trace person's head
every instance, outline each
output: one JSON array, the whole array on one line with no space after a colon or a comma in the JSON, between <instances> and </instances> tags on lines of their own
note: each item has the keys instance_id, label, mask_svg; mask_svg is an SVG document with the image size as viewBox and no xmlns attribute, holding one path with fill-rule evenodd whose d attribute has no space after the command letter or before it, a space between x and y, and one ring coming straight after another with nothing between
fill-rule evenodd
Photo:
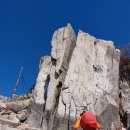
<instances>
[{"instance_id":1,"label":"person's head","mask_svg":"<svg viewBox=\"0 0 130 130\"><path fill-rule=\"evenodd\" d=\"M82 130L98 130L96 129L100 128L99 122L98 124L95 116L94 116L92 112L83 112L82 115L81 119L81 123L80 123L82 128L84 129Z\"/></svg>"}]
</instances>

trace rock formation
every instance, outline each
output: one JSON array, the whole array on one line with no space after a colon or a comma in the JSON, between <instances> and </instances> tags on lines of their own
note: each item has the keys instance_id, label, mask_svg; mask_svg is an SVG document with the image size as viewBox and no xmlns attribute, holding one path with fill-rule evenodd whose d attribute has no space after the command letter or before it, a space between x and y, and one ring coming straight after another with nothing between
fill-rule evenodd
<instances>
[{"instance_id":1,"label":"rock formation","mask_svg":"<svg viewBox=\"0 0 130 130\"><path fill-rule=\"evenodd\" d=\"M130 100L130 87L128 82L126 81L128 80L126 80L118 82L121 84L119 84L120 92L119 96L120 98L120 105L119 103L120 107L120 112L121 120L125 127L129 130L130 128L130 102L129 104Z\"/></svg>"},{"instance_id":2,"label":"rock formation","mask_svg":"<svg viewBox=\"0 0 130 130\"><path fill-rule=\"evenodd\" d=\"M106 41L97 39L85 32L79 31L77 38L70 24L65 27L61 28L54 32L52 39L52 45L51 56L46 56L42 57L40 62L38 75L33 93L29 103L27 106L28 110L26 115L25 111L23 111L24 107L22 107L20 102L20 107L15 108L15 103L8 104L17 114L18 123L22 121L27 124L31 124L35 128L42 130L72 130L75 122L79 115L84 111L92 111L97 117L97 119L105 130L115 130L121 128L121 125L119 113L119 80L118 82L119 74L119 69L120 51L115 48L112 41Z\"/></svg>"},{"instance_id":3,"label":"rock formation","mask_svg":"<svg viewBox=\"0 0 130 130\"><path fill-rule=\"evenodd\" d=\"M27 94L29 95L17 96L13 98L9 98L3 97L0 96L0 130L25 130L26 127L26 130L38 130L40 129L36 129L31 126L33 125L23 124L27 118L29 113L28 112L27 110L29 103L31 95L32 94ZM29 126L31 127L28 127Z\"/></svg>"},{"instance_id":4,"label":"rock formation","mask_svg":"<svg viewBox=\"0 0 130 130\"><path fill-rule=\"evenodd\" d=\"M51 56L47 56L42 58L40 63L39 72L36 84L34 91L34 97L31 101L32 106L31 109L31 113L27 121L29 123L34 124L32 125L39 128L42 130L71 130L77 118L82 111L91 111L95 113L99 122L100 122L105 129L114 129L120 127L119 108L119 92L118 85L119 67L120 51L116 49L111 41L106 41L97 39L93 37L86 33L79 31L77 39L76 38L72 28L68 23L67 27L62 28L55 31L52 40L52 47Z\"/></svg>"}]
</instances>

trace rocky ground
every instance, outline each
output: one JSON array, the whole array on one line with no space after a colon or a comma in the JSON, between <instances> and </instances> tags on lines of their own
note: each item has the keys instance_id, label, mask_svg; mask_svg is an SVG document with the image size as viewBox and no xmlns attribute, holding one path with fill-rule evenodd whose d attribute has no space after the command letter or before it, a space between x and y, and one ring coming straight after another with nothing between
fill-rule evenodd
<instances>
[{"instance_id":1,"label":"rocky ground","mask_svg":"<svg viewBox=\"0 0 130 130\"><path fill-rule=\"evenodd\" d=\"M30 97L32 96L32 94L29 94L21 96L16 96L13 98L9 98L1 96L0 97L0 130L26 130L24 129L29 130L38 130L40 129L33 128L31 124L29 124L25 123L26 120L29 114L27 110L28 109Z\"/></svg>"}]
</instances>

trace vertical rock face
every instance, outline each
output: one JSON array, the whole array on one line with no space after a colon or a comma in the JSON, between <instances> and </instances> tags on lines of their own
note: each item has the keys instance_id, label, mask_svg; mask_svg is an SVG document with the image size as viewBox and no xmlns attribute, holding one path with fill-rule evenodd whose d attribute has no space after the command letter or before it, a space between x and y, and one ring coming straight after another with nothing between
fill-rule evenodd
<instances>
[{"instance_id":1,"label":"vertical rock face","mask_svg":"<svg viewBox=\"0 0 130 130\"><path fill-rule=\"evenodd\" d=\"M130 88L129 83L125 78L124 81L120 81L120 86L119 84L120 90L120 112L121 120L125 128L126 127L128 129L130 129Z\"/></svg>"},{"instance_id":2,"label":"vertical rock face","mask_svg":"<svg viewBox=\"0 0 130 130\"><path fill-rule=\"evenodd\" d=\"M116 128L120 127L119 113L119 109L118 86L118 77L119 55L119 51L115 49L112 43L113 42L109 42L101 40L97 40L93 37L83 32L79 32L77 40L75 49L74 49L73 53L66 76L65 81L62 87L62 91L60 95L59 103L57 113L57 118L56 127L53 128L59 130L63 128L66 129L71 129L77 116L83 111L85 110L94 112L97 116L99 120L99 121L105 129L109 129L113 127L117 127ZM57 126L58 123L58 128Z\"/></svg>"},{"instance_id":3,"label":"vertical rock face","mask_svg":"<svg viewBox=\"0 0 130 130\"><path fill-rule=\"evenodd\" d=\"M62 28L55 31L52 40L52 47L51 56L43 57L40 62L39 73L37 78L36 85L34 91L33 98L30 104L31 107L29 116L27 122L30 123L37 128L39 128L42 130L71 130L77 118L81 112L86 111L92 111L96 115L98 120L104 129L114 129L120 127L119 108L119 95L118 84L120 51L116 49L111 41L98 40L88 34L81 31L78 34L77 40L76 40L74 32L71 26L68 23L67 27Z\"/></svg>"},{"instance_id":4,"label":"vertical rock face","mask_svg":"<svg viewBox=\"0 0 130 130\"><path fill-rule=\"evenodd\" d=\"M125 112L130 112L130 103L129 105L130 99L130 87L127 81L123 82L120 82L120 94L121 98L122 110Z\"/></svg>"},{"instance_id":5,"label":"vertical rock face","mask_svg":"<svg viewBox=\"0 0 130 130\"><path fill-rule=\"evenodd\" d=\"M34 91L34 100L33 98L30 104L31 104L31 113L27 121L27 122L32 124L35 126L45 130L52 129L53 125L54 117L57 110L58 103L62 85L65 79L66 73L67 72L72 53L75 46L76 41L75 34L70 24L68 24L67 27L62 28L55 31L52 40L52 49L51 56L45 57L42 58L40 63L39 72Z\"/></svg>"}]
</instances>

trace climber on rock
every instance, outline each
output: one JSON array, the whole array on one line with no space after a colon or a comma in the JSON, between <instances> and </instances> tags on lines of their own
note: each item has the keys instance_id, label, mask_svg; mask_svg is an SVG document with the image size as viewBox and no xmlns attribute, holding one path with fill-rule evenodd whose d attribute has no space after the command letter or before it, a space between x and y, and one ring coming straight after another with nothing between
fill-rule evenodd
<instances>
[{"instance_id":1,"label":"climber on rock","mask_svg":"<svg viewBox=\"0 0 130 130\"><path fill-rule=\"evenodd\" d=\"M93 114L92 112L82 112L84 113L80 114L80 116L76 122L74 126L74 130L77 130L79 126L82 126L80 127L84 129L82 130L97 130L101 128L100 124L97 122L96 118Z\"/></svg>"}]
</instances>

